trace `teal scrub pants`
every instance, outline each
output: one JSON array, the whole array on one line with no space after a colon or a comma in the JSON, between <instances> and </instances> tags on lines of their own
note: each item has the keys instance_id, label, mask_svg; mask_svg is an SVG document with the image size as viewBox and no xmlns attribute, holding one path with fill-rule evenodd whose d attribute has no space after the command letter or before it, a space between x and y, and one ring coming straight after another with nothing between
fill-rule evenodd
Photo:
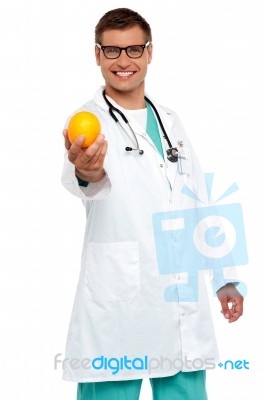
<instances>
[{"instance_id":1,"label":"teal scrub pants","mask_svg":"<svg viewBox=\"0 0 266 400\"><path fill-rule=\"evenodd\" d=\"M153 396L153 400L207 400L207 396L205 383L206 379L206 371L194 371L192 372L180 372L174 376L158 378L151 378L150 380ZM78 383L77 396L77 400L138 400L140 394L142 379L136 380L112 381L85 383Z\"/></svg>"}]
</instances>

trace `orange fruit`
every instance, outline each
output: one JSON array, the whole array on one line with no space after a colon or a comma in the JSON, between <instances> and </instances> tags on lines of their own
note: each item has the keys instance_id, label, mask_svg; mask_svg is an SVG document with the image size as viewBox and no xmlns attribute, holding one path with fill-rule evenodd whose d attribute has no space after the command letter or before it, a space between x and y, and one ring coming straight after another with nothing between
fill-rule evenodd
<instances>
[{"instance_id":1,"label":"orange fruit","mask_svg":"<svg viewBox=\"0 0 266 400\"><path fill-rule=\"evenodd\" d=\"M81 148L86 148L92 144L100 133L101 129L100 123L98 118L93 113L85 111L80 111L72 116L68 124L68 136L71 143L75 141L78 136L84 136L85 140Z\"/></svg>"}]
</instances>

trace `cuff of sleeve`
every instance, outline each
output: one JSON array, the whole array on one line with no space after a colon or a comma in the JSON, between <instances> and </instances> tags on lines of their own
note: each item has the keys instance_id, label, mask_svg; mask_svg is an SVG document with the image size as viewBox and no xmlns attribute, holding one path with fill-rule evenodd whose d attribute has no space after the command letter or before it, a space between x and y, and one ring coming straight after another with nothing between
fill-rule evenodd
<instances>
[{"instance_id":1,"label":"cuff of sleeve","mask_svg":"<svg viewBox=\"0 0 266 400\"><path fill-rule=\"evenodd\" d=\"M222 276L219 272L217 275L215 269L211 271L213 287L214 295L220 289L225 286L225 285L230 283L236 286L240 283L237 270L236 267L227 267L223 269L223 271Z\"/></svg>"},{"instance_id":2,"label":"cuff of sleeve","mask_svg":"<svg viewBox=\"0 0 266 400\"><path fill-rule=\"evenodd\" d=\"M78 181L79 186L86 187L89 185L89 182L88 182L84 180L83 180L76 175L76 177Z\"/></svg>"},{"instance_id":3,"label":"cuff of sleeve","mask_svg":"<svg viewBox=\"0 0 266 400\"><path fill-rule=\"evenodd\" d=\"M217 293L220 289L228 284L231 284L235 286L235 288L238 284L239 286L239 281L235 281L228 279L229 280L225 280L218 282L214 282L214 293Z\"/></svg>"},{"instance_id":4,"label":"cuff of sleeve","mask_svg":"<svg viewBox=\"0 0 266 400\"><path fill-rule=\"evenodd\" d=\"M103 178L99 181L94 183L90 182L87 186L79 186L80 191L83 193L83 198L84 200L84 195L86 196L85 199L88 200L101 200L105 198L109 193L111 189L111 183L107 173L106 173Z\"/></svg>"},{"instance_id":5,"label":"cuff of sleeve","mask_svg":"<svg viewBox=\"0 0 266 400\"><path fill-rule=\"evenodd\" d=\"M101 200L105 198L109 193L111 189L111 182L108 175L106 169L104 177L98 182L93 183L91 182L86 186L80 186L75 174L75 168L73 164L69 162L66 157L64 168L61 179L63 185L69 192L83 200Z\"/></svg>"}]
</instances>

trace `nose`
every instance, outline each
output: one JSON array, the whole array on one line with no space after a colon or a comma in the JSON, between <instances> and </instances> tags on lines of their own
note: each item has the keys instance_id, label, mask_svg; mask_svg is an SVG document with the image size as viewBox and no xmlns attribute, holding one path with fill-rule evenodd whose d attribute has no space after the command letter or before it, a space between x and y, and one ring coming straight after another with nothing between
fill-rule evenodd
<instances>
[{"instance_id":1,"label":"nose","mask_svg":"<svg viewBox=\"0 0 266 400\"><path fill-rule=\"evenodd\" d=\"M121 51L120 55L117 60L117 61L120 66L124 68L126 68L129 64L130 66L131 61L130 57L128 57L127 53L126 55L126 50L125 49L121 50Z\"/></svg>"}]
</instances>

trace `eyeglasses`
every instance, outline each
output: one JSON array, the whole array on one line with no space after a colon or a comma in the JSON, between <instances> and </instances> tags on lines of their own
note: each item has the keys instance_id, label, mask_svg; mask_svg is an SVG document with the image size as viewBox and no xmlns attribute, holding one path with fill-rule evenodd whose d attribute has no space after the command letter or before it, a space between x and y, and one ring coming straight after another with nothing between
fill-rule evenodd
<instances>
[{"instance_id":1,"label":"eyeglasses","mask_svg":"<svg viewBox=\"0 0 266 400\"><path fill-rule=\"evenodd\" d=\"M131 58L136 59L141 57L143 53L145 48L149 46L150 42L148 41L143 45L132 45L127 47L109 46L102 46L98 43L96 43L96 46L101 50L102 50L106 58L111 59L117 59L120 55L122 50L125 50L127 56Z\"/></svg>"}]
</instances>

